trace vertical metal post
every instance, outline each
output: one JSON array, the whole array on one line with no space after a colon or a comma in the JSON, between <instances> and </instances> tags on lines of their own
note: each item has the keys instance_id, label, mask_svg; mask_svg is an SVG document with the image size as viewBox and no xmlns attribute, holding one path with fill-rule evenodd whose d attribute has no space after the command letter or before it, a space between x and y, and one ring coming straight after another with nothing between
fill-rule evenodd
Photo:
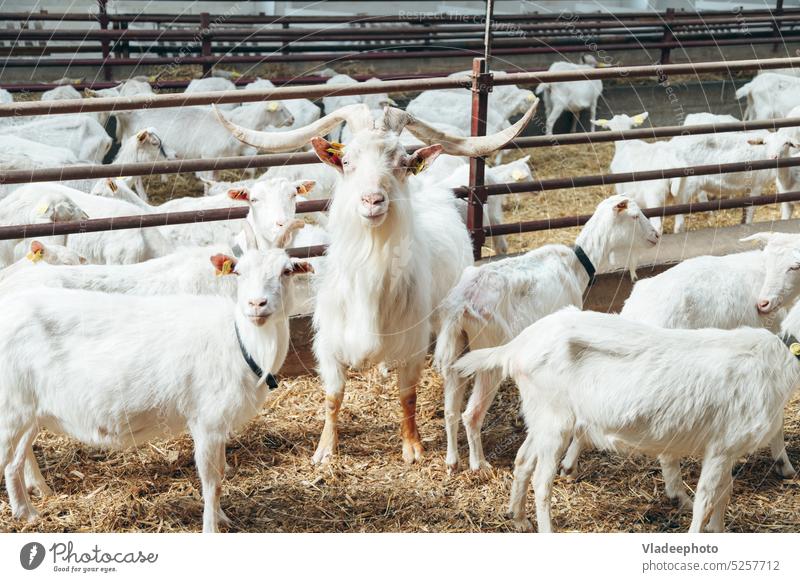
<instances>
[{"instance_id":1,"label":"vertical metal post","mask_svg":"<svg viewBox=\"0 0 800 582\"><path fill-rule=\"evenodd\" d=\"M773 19L773 32L776 38L776 42L773 44L772 49L773 53L777 52L780 47L784 46L781 30L781 25L779 21ZM776 0L776 7L773 16L780 16L783 12L783 0ZM782 42L778 42L779 39Z\"/></svg>"},{"instance_id":2,"label":"vertical metal post","mask_svg":"<svg viewBox=\"0 0 800 582\"><path fill-rule=\"evenodd\" d=\"M288 46L290 41L288 36L281 39L281 50L282 54L289 54ZM282 22L282 30L289 30L290 22Z\"/></svg>"},{"instance_id":3,"label":"vertical metal post","mask_svg":"<svg viewBox=\"0 0 800 582\"><path fill-rule=\"evenodd\" d=\"M481 259L482 247L486 239L483 227L483 206L487 198L484 188L485 182L485 161L481 158L472 157L469 162L469 185L470 191L468 199L467 218L467 228L472 238L474 259ZM488 70L486 58L475 58L473 62L472 75L472 103L471 136L486 136L486 123L488 108L488 94L491 88L492 77Z\"/></svg>"},{"instance_id":4,"label":"vertical metal post","mask_svg":"<svg viewBox=\"0 0 800 582\"><path fill-rule=\"evenodd\" d=\"M210 25L210 20L209 13L203 12L201 15L200 29L199 33L201 37L202 57L211 57L211 40L208 34ZM212 67L210 62L204 61L202 64L203 78L208 77Z\"/></svg>"},{"instance_id":5,"label":"vertical metal post","mask_svg":"<svg viewBox=\"0 0 800 582\"><path fill-rule=\"evenodd\" d=\"M108 38L104 38L101 42L103 59L103 63L102 67L105 81L110 81L112 78L112 73L110 65L108 62L110 55L110 43ZM108 30L108 26L109 20L107 12L107 0L98 0L98 20L101 30Z\"/></svg>"},{"instance_id":6,"label":"vertical metal post","mask_svg":"<svg viewBox=\"0 0 800 582\"><path fill-rule=\"evenodd\" d=\"M473 58L472 79L471 136L486 136L486 131L488 111L488 94L492 88L492 77L489 67L489 60L491 56L491 28L493 12L493 0L487 0L486 7L485 36L485 58ZM480 260L482 253L482 247L486 238L483 228L483 206L486 202L487 197L484 189L485 185L485 161L481 158L470 158L469 167L469 190L467 214L467 228L472 238L474 260Z\"/></svg>"},{"instance_id":7,"label":"vertical metal post","mask_svg":"<svg viewBox=\"0 0 800 582\"><path fill-rule=\"evenodd\" d=\"M666 12L664 28L664 32L662 38L662 42L666 43L670 43L674 41L674 34L672 29L674 12L674 8L668 8ZM662 48L659 63L663 65L668 63L669 65L671 48L669 47Z\"/></svg>"}]
</instances>

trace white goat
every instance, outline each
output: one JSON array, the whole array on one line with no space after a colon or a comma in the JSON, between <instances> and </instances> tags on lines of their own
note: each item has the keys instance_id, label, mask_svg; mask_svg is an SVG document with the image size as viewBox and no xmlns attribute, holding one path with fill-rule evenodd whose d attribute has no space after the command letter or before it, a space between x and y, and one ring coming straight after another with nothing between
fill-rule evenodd
<instances>
[{"instance_id":1,"label":"white goat","mask_svg":"<svg viewBox=\"0 0 800 582\"><path fill-rule=\"evenodd\" d=\"M777 333L786 312L800 295L800 235L760 233L742 240L765 243L764 250L721 256L703 256L689 259L654 277L637 281L620 314L626 319L663 328L683 329L761 327ZM685 509L691 502L683 489L680 473L679 460L666 455L660 457L667 495ZM795 474L785 449L782 426L770 443L777 474L788 478ZM577 471L577 461L584 444L579 433L574 439L562 464L562 473L573 478Z\"/></svg>"},{"instance_id":2,"label":"white goat","mask_svg":"<svg viewBox=\"0 0 800 582\"><path fill-rule=\"evenodd\" d=\"M292 99L282 102L292 115L294 121L291 125L287 126L287 130L307 125L319 119L321 114L321 109L310 100L306 99ZM257 78L259 79L246 85L245 90L256 89L266 89L275 87L273 83L266 79ZM282 127L277 130L283 130Z\"/></svg>"},{"instance_id":3,"label":"white goat","mask_svg":"<svg viewBox=\"0 0 800 582\"><path fill-rule=\"evenodd\" d=\"M571 132L576 130L581 111L588 109L590 113L590 122L596 120L597 102L603 90L602 80L583 80L581 81L545 83L540 83L536 88L535 93L542 96L545 104L546 114L546 135L552 135L553 128L559 117L566 111L572 113L573 117ZM586 70L590 70L598 66L596 60L584 58L584 64L578 64L566 62L555 62L549 67L548 72L560 72ZM594 131L594 123L591 130Z\"/></svg>"},{"instance_id":4,"label":"white goat","mask_svg":"<svg viewBox=\"0 0 800 582\"><path fill-rule=\"evenodd\" d=\"M526 163L529 157L527 155L523 160L519 160L503 165L492 167L486 167L485 174L485 184L490 185L532 179L532 175ZM423 173L423 181L429 184L452 189L468 184L469 178L469 166L463 162L453 171L449 175L434 182ZM484 208L486 224L496 225L504 223L504 217L502 205L504 196L489 196ZM505 236L495 236L491 239L494 250L500 254L504 254L508 251ZM468 204L465 199L456 199L463 219L466 224Z\"/></svg>"},{"instance_id":5,"label":"white goat","mask_svg":"<svg viewBox=\"0 0 800 582\"><path fill-rule=\"evenodd\" d=\"M800 145L794 139L791 133L778 131L773 133L766 130L687 136L676 136L669 141L671 153L682 162L680 166L711 165L788 157L791 148L796 148ZM690 175L680 178L675 197L679 200L691 200L693 196L710 195L717 197L733 197L744 194L748 194L753 197L759 196L763 190L776 180L777 172L773 167L768 169L732 173L701 175ZM751 223L756 209L752 206L744 210L744 222Z\"/></svg>"},{"instance_id":6,"label":"white goat","mask_svg":"<svg viewBox=\"0 0 800 582\"><path fill-rule=\"evenodd\" d=\"M165 254L172 249L157 228L143 228L112 231L86 232L67 236L66 245L86 258L90 263L111 264L126 264L138 262ZM141 210L138 206L122 201L89 194L55 183L35 183L23 185L0 203L4 204L12 198L19 200L34 200L44 192L58 198L66 198L70 200L86 214L82 216L71 220L81 220L87 218L97 218L113 216L128 216L141 214Z\"/></svg>"},{"instance_id":7,"label":"white goat","mask_svg":"<svg viewBox=\"0 0 800 582\"><path fill-rule=\"evenodd\" d=\"M444 377L445 423L447 434L447 450L446 463L450 472L458 469L458 420L463 404L467 382L459 378L453 366L459 355L466 347L481 348L500 345L508 341L533 322L565 306L582 306L583 293L593 278L596 269L604 269L619 263L634 272L640 250L658 243L659 235L646 219L634 201L624 196L615 195L600 203L578 237L574 248L561 245L547 245L518 257L513 257L466 269L460 280L443 301L440 308L443 323L436 343L435 362ZM481 428L486 414L496 394L501 379L498 373L478 374L466 411L462 414L470 449L470 468L475 471L490 467L484 456L481 439Z\"/></svg>"},{"instance_id":8,"label":"white goat","mask_svg":"<svg viewBox=\"0 0 800 582\"><path fill-rule=\"evenodd\" d=\"M236 85L231 81L227 79L219 77L207 77L209 78L192 79L187 86L184 93L188 94L201 92L220 91L236 91ZM240 106L238 103L232 103L230 104L219 104L218 107L222 110L229 111Z\"/></svg>"},{"instance_id":9,"label":"white goat","mask_svg":"<svg viewBox=\"0 0 800 582\"><path fill-rule=\"evenodd\" d=\"M62 245L50 243L46 244L38 240L33 240L29 246L29 252L22 258L8 266L0 269L0 284L9 280L15 280L20 275L36 269L31 268L40 265L81 265L86 263L86 259Z\"/></svg>"},{"instance_id":10,"label":"white goat","mask_svg":"<svg viewBox=\"0 0 800 582\"><path fill-rule=\"evenodd\" d=\"M627 139L615 141L615 153L609 168L612 173L624 173L638 171L661 170L680 166L680 160L673 154L670 142L664 141L651 143L637 139ZM681 189L680 179L672 178L614 184L616 193L631 197L643 208L665 207L670 196L675 197L678 203L687 203L691 201L691 193L687 188ZM650 116L647 111L632 117L624 114L615 115L611 120L601 119L593 121L593 125L615 131L624 131L640 125ZM676 215L674 229L676 233L684 229L684 215ZM656 216L649 219L655 228L662 232L662 217Z\"/></svg>"},{"instance_id":11,"label":"white goat","mask_svg":"<svg viewBox=\"0 0 800 582\"><path fill-rule=\"evenodd\" d=\"M7 225L34 224L41 224L84 220L88 217L81 208L67 196L53 191L48 188L39 188L37 183L22 187L28 190L21 192L17 190L0 201L0 224ZM28 242L23 239L10 239L0 241L0 266L4 267L9 265L21 258L28 252ZM64 244L66 240L64 234L45 238L48 243Z\"/></svg>"},{"instance_id":12,"label":"white goat","mask_svg":"<svg viewBox=\"0 0 800 582\"><path fill-rule=\"evenodd\" d=\"M153 127L165 146L172 150L178 158L213 158L255 154L255 150L232 138L216 120L213 112L210 108L197 106L177 109L149 109L119 112L115 113L118 125L118 138L122 141L134 135L143 127ZM291 114L278 102L260 102L236 108L230 113L232 119L237 123L252 129L262 129L271 125L286 125L292 123ZM203 177L214 172L202 172Z\"/></svg>"},{"instance_id":13,"label":"white goat","mask_svg":"<svg viewBox=\"0 0 800 582\"><path fill-rule=\"evenodd\" d=\"M800 104L797 94L800 89L800 79L796 76L767 72L762 72L749 82L736 91L736 99L747 98L747 104L743 119L750 120L769 119L787 117L789 112Z\"/></svg>"},{"instance_id":14,"label":"white goat","mask_svg":"<svg viewBox=\"0 0 800 582\"><path fill-rule=\"evenodd\" d=\"M99 182L92 193L96 195L123 200L134 203L147 213L163 213L230 208L232 206L248 206L250 211L246 219L200 222L159 227L159 231L175 246L197 246L230 242L231 238L241 231L243 224L246 220L257 235L261 248L286 248L297 230L305 224L295 218L297 195L313 191L314 183L308 180L291 182L282 178L270 178L256 181L248 188L230 188L226 192L213 196L176 198L155 206L143 202L120 180L107 179Z\"/></svg>"},{"instance_id":15,"label":"white goat","mask_svg":"<svg viewBox=\"0 0 800 582\"><path fill-rule=\"evenodd\" d=\"M40 427L70 436L91 445L106 448L128 448L158 437L172 436L188 430L195 441L195 457L204 497L203 532L217 532L219 521L229 522L220 507L221 483L225 467L225 443L232 434L258 413L273 379L270 375L278 372L288 351L291 274L309 271L308 263L290 260L284 251L248 251L239 259L217 254L211 260L220 274L237 274L237 299L185 295L145 297L43 288L2 296L1 307L18 316L0 332L2 367L0 394L4 405L0 420L0 467L5 470L7 488L14 518L32 520L37 516L26 490L24 468L30 447ZM95 386L88 394L85 387Z\"/></svg>"},{"instance_id":16,"label":"white goat","mask_svg":"<svg viewBox=\"0 0 800 582\"><path fill-rule=\"evenodd\" d=\"M102 163L103 159L110 149L113 141L95 118L87 115L75 115L61 116L57 115L50 118L40 118L34 121L14 125L4 128L4 135L9 136L15 136L54 147L65 148L73 152L78 160L94 163Z\"/></svg>"},{"instance_id":17,"label":"white goat","mask_svg":"<svg viewBox=\"0 0 800 582\"><path fill-rule=\"evenodd\" d=\"M81 99L82 97L81 93L71 85L62 85L42 93L40 99L42 101L66 100L77 99Z\"/></svg>"},{"instance_id":18,"label":"white goat","mask_svg":"<svg viewBox=\"0 0 800 582\"><path fill-rule=\"evenodd\" d=\"M552 532L550 513L552 486L560 458L575 430L583 430L595 446L679 458L689 456L702 458L703 465L695 496L690 532L723 531L725 510L732 490L732 468L737 459L764 446L781 424L783 409L800 381L800 361L780 339L764 329L713 330L686 330L664 329L626 320L621 316L579 311L572 306L541 319L503 347L472 351L455 365L463 374L500 371L516 380L522 399L522 411L529 433L517 454L509 510L515 525L524 530L532 527L525 515L526 492L533 473L538 532Z\"/></svg>"},{"instance_id":19,"label":"white goat","mask_svg":"<svg viewBox=\"0 0 800 582\"><path fill-rule=\"evenodd\" d=\"M502 133L476 139L445 135L399 109L387 108L376 121L365 104L352 105L324 117L310 126L284 133L251 132L220 118L236 137L264 151L287 151L310 141L321 160L343 173L330 208L330 239L324 271L320 276L314 320L316 331L314 348L326 394L326 423L312 462L325 463L331 458L338 444L338 414L343 399L346 368L384 362L398 369L398 386L403 415L402 425L403 457L407 463L420 459L423 451L416 423L416 391L432 331L438 328L434 310L466 265L473 263L470 242L448 190L432 188L413 190L407 177L423 170L443 151L455 155L485 155L501 147L520 133L535 111L536 102L521 120ZM316 137L347 121L353 133L353 140L344 146ZM398 135L405 128L425 142L442 141L408 155L400 145Z\"/></svg>"}]
</instances>

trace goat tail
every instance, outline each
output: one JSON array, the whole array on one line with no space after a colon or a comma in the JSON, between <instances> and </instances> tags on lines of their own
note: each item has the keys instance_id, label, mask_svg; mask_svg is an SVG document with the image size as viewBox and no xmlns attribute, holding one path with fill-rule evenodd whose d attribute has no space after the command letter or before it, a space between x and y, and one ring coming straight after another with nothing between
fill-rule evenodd
<instances>
[{"instance_id":1,"label":"goat tail","mask_svg":"<svg viewBox=\"0 0 800 582\"><path fill-rule=\"evenodd\" d=\"M508 367L507 344L503 346L474 350L462 356L453 366L456 371L462 376L467 377L472 376L480 372L486 372L494 370L498 368L502 368L504 377L508 376L507 369Z\"/></svg>"},{"instance_id":2,"label":"goat tail","mask_svg":"<svg viewBox=\"0 0 800 582\"><path fill-rule=\"evenodd\" d=\"M434 365L441 373L452 367L452 366L465 347L463 326L464 309L449 311L445 317L436 339L436 344L434 354Z\"/></svg>"},{"instance_id":3,"label":"goat tail","mask_svg":"<svg viewBox=\"0 0 800 582\"><path fill-rule=\"evenodd\" d=\"M738 101L746 97L747 102L745 111L743 115L743 120L751 120L753 114L752 81L744 85L735 92L735 95Z\"/></svg>"}]
</instances>

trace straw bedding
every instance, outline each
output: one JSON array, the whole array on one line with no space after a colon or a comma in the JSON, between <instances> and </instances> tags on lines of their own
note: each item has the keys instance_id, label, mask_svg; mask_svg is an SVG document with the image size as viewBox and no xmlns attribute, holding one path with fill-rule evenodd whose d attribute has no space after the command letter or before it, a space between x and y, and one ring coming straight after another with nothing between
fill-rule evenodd
<instances>
[{"instance_id":1,"label":"straw bedding","mask_svg":"<svg viewBox=\"0 0 800 582\"><path fill-rule=\"evenodd\" d=\"M232 531L303 532L502 532L510 530L504 514L512 479L510 469L524 434L515 387L505 382L487 419L484 435L485 451L495 469L482 475L464 471L449 477L443 464L444 438L441 379L429 366L425 371L418 399L420 429L427 452L422 463L406 466L400 457L399 410L394 375L387 381L374 370L350 374L341 419L340 453L330 467L315 470L309 462L322 426L323 392L315 374L285 379L269 399L259 416L231 439L226 452L231 471L224 485L222 506L233 521ZM199 531L203 505L189 436L146 444L136 450L104 453L43 432L34 446L45 476L56 495L36 502L42 517L32 525L12 521L6 495L0 496L0 531L70 531L161 532ZM554 526L561 531L632 532L686 531L691 516L679 514L664 496L660 472L655 459L593 452L584 455L577 483L558 478L553 495ZM771 459L765 450L736 465L733 496L726 517L727 531L794 532L800 530L800 479L782 480L771 473ZM507 221L590 213L598 201L612 192L610 186L541 193L507 203ZM613 152L613 144L573 146L531 150L535 173L542 178L606 172ZM157 202L175 196L203 194L193 175L178 175L161 184L160 179L147 180ZM578 229L509 236L512 252L555 242L572 243ZM800 397L794 397L787 414L787 444L790 457L800 465ZM737 224L741 211L697 214L687 220L690 229ZM684 465L684 478L691 488L696 484L700 466L693 462ZM757 220L776 219L777 209L768 206L757 211Z\"/></svg>"}]
</instances>

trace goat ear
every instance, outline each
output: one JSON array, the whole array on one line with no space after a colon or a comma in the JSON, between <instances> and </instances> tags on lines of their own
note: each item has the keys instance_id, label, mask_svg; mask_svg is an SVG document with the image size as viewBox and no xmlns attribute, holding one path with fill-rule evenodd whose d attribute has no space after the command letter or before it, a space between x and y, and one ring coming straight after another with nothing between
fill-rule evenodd
<instances>
[{"instance_id":1,"label":"goat ear","mask_svg":"<svg viewBox=\"0 0 800 582\"><path fill-rule=\"evenodd\" d=\"M246 188L239 188L235 189L229 189L227 193L229 198L233 200L237 200L242 201L249 202L250 199L249 194L249 190Z\"/></svg>"},{"instance_id":2,"label":"goat ear","mask_svg":"<svg viewBox=\"0 0 800 582\"><path fill-rule=\"evenodd\" d=\"M341 172L343 169L342 162L342 158L344 154L344 145L337 142L330 142L318 136L311 139L311 144L316 154L321 161L333 167Z\"/></svg>"},{"instance_id":3,"label":"goat ear","mask_svg":"<svg viewBox=\"0 0 800 582\"><path fill-rule=\"evenodd\" d=\"M312 191L316 184L316 182L312 180L302 181L296 184L296 194L304 195Z\"/></svg>"},{"instance_id":4,"label":"goat ear","mask_svg":"<svg viewBox=\"0 0 800 582\"><path fill-rule=\"evenodd\" d=\"M284 272L285 275L290 275L306 273L315 273L314 269L311 263L307 261L292 259L289 265Z\"/></svg>"},{"instance_id":5,"label":"goat ear","mask_svg":"<svg viewBox=\"0 0 800 582\"><path fill-rule=\"evenodd\" d=\"M98 97L98 93L94 90L90 88L85 88L84 90L84 94L86 98L91 98Z\"/></svg>"},{"instance_id":6,"label":"goat ear","mask_svg":"<svg viewBox=\"0 0 800 582\"><path fill-rule=\"evenodd\" d=\"M596 125L594 126L602 127L604 128L608 126L609 121L606 119L598 119L594 120L591 120L591 124Z\"/></svg>"},{"instance_id":7,"label":"goat ear","mask_svg":"<svg viewBox=\"0 0 800 582\"><path fill-rule=\"evenodd\" d=\"M418 149L405 159L404 165L408 172L414 175L417 175L431 165L436 158L442 153L443 147L439 144L435 144Z\"/></svg>"},{"instance_id":8,"label":"goat ear","mask_svg":"<svg viewBox=\"0 0 800 582\"><path fill-rule=\"evenodd\" d=\"M649 113L645 111L633 117L633 121L637 126L642 124L649 117Z\"/></svg>"},{"instance_id":9,"label":"goat ear","mask_svg":"<svg viewBox=\"0 0 800 582\"><path fill-rule=\"evenodd\" d=\"M30 251L26 256L27 259L35 263L39 261L44 257L45 253L45 246L39 241L35 240L31 242Z\"/></svg>"},{"instance_id":10,"label":"goat ear","mask_svg":"<svg viewBox=\"0 0 800 582\"><path fill-rule=\"evenodd\" d=\"M763 145L765 142L763 138L759 137L757 138L749 138L747 141L748 144L753 145Z\"/></svg>"},{"instance_id":11,"label":"goat ear","mask_svg":"<svg viewBox=\"0 0 800 582\"><path fill-rule=\"evenodd\" d=\"M217 277L231 274L236 266L237 262L235 258L222 254L216 254L210 258L211 262L215 269Z\"/></svg>"},{"instance_id":12,"label":"goat ear","mask_svg":"<svg viewBox=\"0 0 800 582\"><path fill-rule=\"evenodd\" d=\"M616 213L620 213L627 210L628 209L629 201L625 199L615 204L614 209Z\"/></svg>"}]
</instances>

